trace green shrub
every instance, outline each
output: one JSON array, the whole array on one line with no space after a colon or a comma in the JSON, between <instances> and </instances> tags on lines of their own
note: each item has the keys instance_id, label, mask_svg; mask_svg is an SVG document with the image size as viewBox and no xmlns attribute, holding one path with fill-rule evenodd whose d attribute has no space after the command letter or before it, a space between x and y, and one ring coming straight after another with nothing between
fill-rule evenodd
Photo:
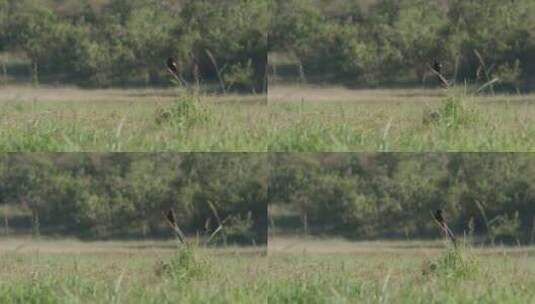
<instances>
[{"instance_id":1,"label":"green shrub","mask_svg":"<svg viewBox=\"0 0 535 304\"><path fill-rule=\"evenodd\" d=\"M241 215L231 216L225 225L222 232L218 238L221 241L225 244L235 244L233 243L244 244L256 242L255 241L256 234L253 228L254 223L250 212L246 216L242 217Z\"/></svg>"},{"instance_id":2,"label":"green shrub","mask_svg":"<svg viewBox=\"0 0 535 304\"><path fill-rule=\"evenodd\" d=\"M427 262L423 271L425 275L429 274L439 276L440 278L456 280L457 279L464 279L476 276L480 273L480 266L478 261L475 256L470 253L465 245L460 245L460 247L449 246L436 260Z\"/></svg>"},{"instance_id":3,"label":"green shrub","mask_svg":"<svg viewBox=\"0 0 535 304\"><path fill-rule=\"evenodd\" d=\"M34 303L47 304L58 303L59 297L55 289L54 282L50 279L46 280L42 278L43 282L33 282L31 281L8 285L0 284L0 302L5 303Z\"/></svg>"},{"instance_id":4,"label":"green shrub","mask_svg":"<svg viewBox=\"0 0 535 304\"><path fill-rule=\"evenodd\" d=\"M175 254L170 260L162 264L160 269L168 276L172 278L176 282L177 286L182 287L184 283L188 283L194 280L202 278L210 272L210 265L207 258L199 254L195 248L190 245L180 245Z\"/></svg>"},{"instance_id":5,"label":"green shrub","mask_svg":"<svg viewBox=\"0 0 535 304\"><path fill-rule=\"evenodd\" d=\"M515 5L498 0L484 2L472 0L441 1L437 0L392 0L374 1L365 4L353 1L339 1L328 6L320 1L291 0L279 1L273 17L270 50L291 53L297 57L307 73L325 80L332 75L341 76L370 85L382 82L423 80L428 72L428 66L435 58L444 63L444 74L455 77L459 80L468 79L477 80L481 64L474 51L479 51L488 69L497 66L513 66L518 59L522 68L528 66L531 71L535 42L532 38L535 4L529 0L515 1ZM501 71L509 76L516 76L508 71ZM526 80L527 73L520 74Z\"/></svg>"},{"instance_id":6,"label":"green shrub","mask_svg":"<svg viewBox=\"0 0 535 304\"><path fill-rule=\"evenodd\" d=\"M212 119L212 115L211 110L207 104L202 101L199 95L191 93L181 93L173 104L166 108L159 108L156 112L156 123L161 124L168 124L178 129L187 129L200 124L208 124Z\"/></svg>"},{"instance_id":7,"label":"green shrub","mask_svg":"<svg viewBox=\"0 0 535 304\"><path fill-rule=\"evenodd\" d=\"M443 100L441 107L438 112L439 118L439 124L448 128L453 128L453 129L468 125L472 125L478 122L479 118L479 114L471 105L467 103L466 98L459 96L452 96Z\"/></svg>"},{"instance_id":8,"label":"green shrub","mask_svg":"<svg viewBox=\"0 0 535 304\"><path fill-rule=\"evenodd\" d=\"M514 242L518 241L521 234L520 230L521 224L518 211L516 211L514 216L510 217L506 214L497 216L488 222L489 237L493 245L496 239L502 238L510 242L511 240Z\"/></svg>"}]
</instances>

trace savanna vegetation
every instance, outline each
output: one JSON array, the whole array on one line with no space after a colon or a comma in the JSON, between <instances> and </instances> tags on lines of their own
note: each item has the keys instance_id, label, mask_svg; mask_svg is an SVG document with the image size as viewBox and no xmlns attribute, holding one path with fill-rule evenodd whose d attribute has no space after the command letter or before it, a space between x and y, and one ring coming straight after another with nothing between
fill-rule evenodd
<instances>
[{"instance_id":1,"label":"savanna vegetation","mask_svg":"<svg viewBox=\"0 0 535 304\"><path fill-rule=\"evenodd\" d=\"M266 90L265 68L267 59L267 28L269 24L269 14L270 2L266 0L244 1L239 0L219 1L190 0L170 1L136 1L114 0L104 1L82 0L48 1L26 0L22 1L2 0L0 4L0 52L7 52L11 57L4 57L2 64L5 75L30 75L34 83L70 83L106 87L112 85L145 84L155 85L169 83L165 64L168 57L173 56L177 61L180 72L191 84L202 81L216 84L219 91L236 90L259 93Z\"/></svg>"},{"instance_id":2,"label":"savanna vegetation","mask_svg":"<svg viewBox=\"0 0 535 304\"><path fill-rule=\"evenodd\" d=\"M0 212L2 224L0 235L0 303L177 303L258 303L267 300L268 284L266 252L267 248L267 205L266 198L269 169L266 156L261 154L128 154L82 154L78 153L56 154L25 153L0 155ZM172 239L172 229L167 225L168 209L176 210L176 221L187 236L184 243Z\"/></svg>"},{"instance_id":3,"label":"savanna vegetation","mask_svg":"<svg viewBox=\"0 0 535 304\"><path fill-rule=\"evenodd\" d=\"M519 245L532 242L533 233L532 182L535 167L530 154L187 154L34 154L3 154L0 164L0 195L4 225L0 240L0 302L5 303L169 303L179 301L186 303L323 303L332 302L349 303L528 302L533 298L535 265L532 247ZM169 208L177 210L178 222L189 234L187 245L153 238L169 236L160 212ZM440 239L440 230L433 221L431 212L442 207L448 223L458 236L456 246L436 240L417 240L424 238ZM204 246L204 235L212 232L219 222L217 218L227 218L216 240L221 246ZM95 240L127 236L138 238L134 240ZM86 237L84 241L69 239L65 236ZM256 247L233 246L232 244L256 244ZM269 218L269 241L266 233ZM505 243L519 246L497 246Z\"/></svg>"},{"instance_id":4,"label":"savanna vegetation","mask_svg":"<svg viewBox=\"0 0 535 304\"><path fill-rule=\"evenodd\" d=\"M267 258L261 251L244 248L209 249L173 248L173 243L143 242L110 242L84 243L73 241L32 241L18 240L0 240L0 300L4 303L174 303L290 303L433 303L452 302L475 303L530 303L533 298L534 286L533 274L535 270L532 248L510 249L464 249L458 252L436 248L439 244L406 242L401 243L358 244L336 241L304 241L288 250L286 244L275 241Z\"/></svg>"},{"instance_id":5,"label":"savanna vegetation","mask_svg":"<svg viewBox=\"0 0 535 304\"><path fill-rule=\"evenodd\" d=\"M241 154L5 154L0 157L0 207L2 211L3 234L12 235L31 232L35 235L66 235L95 239L116 238L169 237L171 232L162 214L171 208L176 211L178 224L188 235L206 237L219 229L214 242L249 244L265 244L267 229L266 187L269 172L265 156L260 154L245 155Z\"/></svg>"},{"instance_id":6,"label":"savanna vegetation","mask_svg":"<svg viewBox=\"0 0 535 304\"><path fill-rule=\"evenodd\" d=\"M123 242L92 242L88 243L69 240L47 240L9 239L0 241L0 302L7 303L178 303L265 303L268 291L267 262L265 256L265 247L244 247L209 248L177 247L173 242L137 241Z\"/></svg>"},{"instance_id":7,"label":"savanna vegetation","mask_svg":"<svg viewBox=\"0 0 535 304\"><path fill-rule=\"evenodd\" d=\"M321 1L293 0L289 1L276 1L269 38L270 83L268 98L270 104L291 114L292 120L289 134L281 134L278 138L292 139L277 144L271 151L453 151L533 151L532 135L535 129L531 119L535 97L530 92L533 88L535 37L535 4L531 0L513 1L400 0L357 0ZM432 68L435 60L442 65L440 71L450 84L447 90L440 87Z\"/></svg>"},{"instance_id":8,"label":"savanna vegetation","mask_svg":"<svg viewBox=\"0 0 535 304\"><path fill-rule=\"evenodd\" d=\"M269 42L270 60L277 76L298 75L302 80L337 81L355 86L364 86L421 81L428 73L435 59L444 64L443 74L457 83L471 82L486 82L498 77L502 88L517 90L529 87L535 71L535 4L529 0L511 1L441 0L377 0L363 1L357 0L323 1L292 0L277 2L273 16Z\"/></svg>"},{"instance_id":9,"label":"savanna vegetation","mask_svg":"<svg viewBox=\"0 0 535 304\"><path fill-rule=\"evenodd\" d=\"M528 154L419 154L415 153L349 154L302 154L277 154L271 156L271 181L269 187L269 210L270 222L268 246L270 287L273 292L268 293L268 303L503 303L532 302L535 268L533 241L533 191L531 187L534 171L533 157ZM445 237L434 218L434 211L442 208L447 223L456 235L455 243Z\"/></svg>"},{"instance_id":10,"label":"savanna vegetation","mask_svg":"<svg viewBox=\"0 0 535 304\"><path fill-rule=\"evenodd\" d=\"M272 292L268 294L268 303L520 303L532 303L533 295L535 264L533 247L515 248L476 248L468 246L456 249L443 247L437 243L404 241L400 242L354 243L337 240L286 239L276 238L270 241L270 254L269 273Z\"/></svg>"},{"instance_id":11,"label":"savanna vegetation","mask_svg":"<svg viewBox=\"0 0 535 304\"><path fill-rule=\"evenodd\" d=\"M269 185L270 231L283 234L299 232L314 235L341 236L359 240L383 238L412 239L437 237L441 234L432 216L436 209L443 209L450 227L459 236L473 237L474 241L490 244L499 242L532 244L535 236L535 191L533 187L535 175L535 159L529 154L428 154L416 154L383 153L379 154L276 154L271 156L271 181Z\"/></svg>"},{"instance_id":12,"label":"savanna vegetation","mask_svg":"<svg viewBox=\"0 0 535 304\"><path fill-rule=\"evenodd\" d=\"M535 112L531 96L506 96L482 97L463 92L448 93L431 90L365 90L356 92L342 88L328 88L270 89L270 102L266 107L265 96L244 96L233 94L221 96L193 95L184 91L144 89L126 90L83 90L68 88L30 88L10 87L0 91L0 152L47 151L74 152L84 151L97 152L132 152L196 151L205 152L282 152L409 151L475 151L535 151L535 128L532 118Z\"/></svg>"},{"instance_id":13,"label":"savanna vegetation","mask_svg":"<svg viewBox=\"0 0 535 304\"><path fill-rule=\"evenodd\" d=\"M534 151L535 128L532 122L534 96L527 94L533 72L533 4L528 0L515 1L515 6L501 1L411 1L407 0L333 1L156 1L16 1L2 0L0 18L2 78L7 85L0 88L0 151L118 151L243 151L266 152L303 151ZM442 73L455 84L447 90L441 88L423 89L420 80L435 81L429 67L435 58L444 64ZM176 89L155 87L177 80L166 71L165 60L171 55L176 57L181 76L189 85ZM101 87L124 85L121 89L98 90L63 87L67 84L89 85ZM266 73L272 76L268 94L252 96L232 92L266 92ZM309 83L294 85L290 75L296 75ZM39 87L20 86L33 77L33 83L45 83ZM265 72L268 52L272 70ZM144 88L125 87L144 84ZM394 85L399 89L384 89Z\"/></svg>"},{"instance_id":14,"label":"savanna vegetation","mask_svg":"<svg viewBox=\"0 0 535 304\"><path fill-rule=\"evenodd\" d=\"M189 233L211 233L223 222L223 236L234 241L265 243L268 202L273 232L307 227L307 233L340 235L356 239L391 238L423 238L436 236L437 231L431 213L442 208L452 229L460 234L466 233L487 242L497 241L531 243L535 235L533 202L535 165L530 154L417 154L384 153L378 154L227 154L223 153L203 154L4 154L0 163L0 201L5 215L3 231L16 233L18 228L38 234L67 234L92 238L160 236L169 232L161 212L171 208L176 210L180 226Z\"/></svg>"}]
</instances>

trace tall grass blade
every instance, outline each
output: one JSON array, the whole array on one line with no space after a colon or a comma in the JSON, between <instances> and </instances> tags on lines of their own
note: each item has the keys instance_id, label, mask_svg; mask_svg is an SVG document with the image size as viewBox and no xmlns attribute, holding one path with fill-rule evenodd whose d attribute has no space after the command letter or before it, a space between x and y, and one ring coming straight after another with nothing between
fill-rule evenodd
<instances>
[{"instance_id":1,"label":"tall grass blade","mask_svg":"<svg viewBox=\"0 0 535 304\"><path fill-rule=\"evenodd\" d=\"M499 78L495 78L491 80L484 84L480 87L479 86L478 90L475 92L478 93L478 94L484 90L488 87L492 88L491 89L491 91L494 95L494 92L493 85L501 80Z\"/></svg>"},{"instance_id":2,"label":"tall grass blade","mask_svg":"<svg viewBox=\"0 0 535 304\"><path fill-rule=\"evenodd\" d=\"M206 49L205 51L210 60L216 71L216 74L218 78L220 85L221 88L224 94L226 94L226 88L222 75L223 70L220 70L215 58L211 52L210 50Z\"/></svg>"}]
</instances>

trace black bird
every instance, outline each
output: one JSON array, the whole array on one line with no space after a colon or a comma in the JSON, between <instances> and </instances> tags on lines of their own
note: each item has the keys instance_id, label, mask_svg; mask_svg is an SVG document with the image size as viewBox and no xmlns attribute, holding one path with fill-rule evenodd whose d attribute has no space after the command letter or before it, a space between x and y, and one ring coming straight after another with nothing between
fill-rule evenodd
<instances>
[{"instance_id":1,"label":"black bird","mask_svg":"<svg viewBox=\"0 0 535 304\"><path fill-rule=\"evenodd\" d=\"M437 73L441 73L442 65L442 64L435 59L433 65L433 71L434 69Z\"/></svg>"},{"instance_id":2,"label":"black bird","mask_svg":"<svg viewBox=\"0 0 535 304\"><path fill-rule=\"evenodd\" d=\"M176 61L173 57L169 57L166 62L167 67L169 72L173 75L173 77L183 85L184 85L188 84L184 81L180 75L180 68Z\"/></svg>"},{"instance_id":3,"label":"black bird","mask_svg":"<svg viewBox=\"0 0 535 304\"><path fill-rule=\"evenodd\" d=\"M176 235L182 244L186 243L185 242L185 238L183 233L179 227L176 220L176 215L173 209L169 209L166 213L162 212L171 228L173 229Z\"/></svg>"},{"instance_id":4,"label":"black bird","mask_svg":"<svg viewBox=\"0 0 535 304\"><path fill-rule=\"evenodd\" d=\"M169 209L166 214L166 217L169 223L173 225L176 225L176 217L174 211L171 209Z\"/></svg>"},{"instance_id":5,"label":"black bird","mask_svg":"<svg viewBox=\"0 0 535 304\"><path fill-rule=\"evenodd\" d=\"M437 222L447 238L449 238L456 247L456 239L452 232L449 228L443 216L442 211L441 209L437 209L434 214L434 217Z\"/></svg>"},{"instance_id":6,"label":"black bird","mask_svg":"<svg viewBox=\"0 0 535 304\"><path fill-rule=\"evenodd\" d=\"M442 74L442 63L441 63L435 59L431 68L433 73L437 78L437 79L445 89L449 87L449 83L444 77Z\"/></svg>"},{"instance_id":7,"label":"black bird","mask_svg":"<svg viewBox=\"0 0 535 304\"><path fill-rule=\"evenodd\" d=\"M173 74L178 75L179 69L178 70L178 65L173 57L169 57L167 60L167 66L168 68Z\"/></svg>"},{"instance_id":8,"label":"black bird","mask_svg":"<svg viewBox=\"0 0 535 304\"><path fill-rule=\"evenodd\" d=\"M441 209L437 209L435 213L434 214L435 219L442 225L444 223L444 219L442 214L442 210Z\"/></svg>"}]
</instances>

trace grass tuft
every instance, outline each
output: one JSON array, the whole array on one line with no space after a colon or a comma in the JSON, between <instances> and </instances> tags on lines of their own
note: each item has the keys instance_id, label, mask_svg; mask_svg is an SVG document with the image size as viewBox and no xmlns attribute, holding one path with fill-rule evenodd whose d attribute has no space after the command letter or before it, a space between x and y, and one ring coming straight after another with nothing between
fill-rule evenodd
<instances>
[{"instance_id":1,"label":"grass tuft","mask_svg":"<svg viewBox=\"0 0 535 304\"><path fill-rule=\"evenodd\" d=\"M476 109L470 106L465 98L460 96L450 96L443 101L441 107L438 112L439 116L439 123L449 128L458 128L462 126L473 125L477 124L479 120L479 114Z\"/></svg>"},{"instance_id":2,"label":"grass tuft","mask_svg":"<svg viewBox=\"0 0 535 304\"><path fill-rule=\"evenodd\" d=\"M165 275L170 277L180 286L193 280L203 277L210 272L211 267L208 258L201 255L195 247L190 245L179 247L175 255L171 257L169 261L159 263L156 269L156 275Z\"/></svg>"},{"instance_id":3,"label":"grass tuft","mask_svg":"<svg viewBox=\"0 0 535 304\"><path fill-rule=\"evenodd\" d=\"M169 124L178 129L188 129L198 125L206 124L212 120L213 116L210 109L207 104L202 102L201 98L198 94L186 92L188 93L182 93L178 96L173 104L164 108L158 108L155 113L156 117L155 120L157 124Z\"/></svg>"},{"instance_id":4,"label":"grass tuft","mask_svg":"<svg viewBox=\"0 0 535 304\"><path fill-rule=\"evenodd\" d=\"M6 152L27 151L57 151L65 152L92 151L134 152L161 151L297 152L400 151L518 151L527 152L535 150L535 125L532 118L535 112L534 95L507 95L483 96L457 91L447 94L441 91L419 90L387 90L363 91L308 87L300 88L275 89L267 106L263 96L199 95L194 92L185 92L177 94L173 91L91 91L51 89L9 90L0 94L0 150ZM427 105L428 111L422 114L422 105ZM22 96L13 98L21 91ZM155 104L162 105L155 110Z\"/></svg>"},{"instance_id":5,"label":"grass tuft","mask_svg":"<svg viewBox=\"0 0 535 304\"><path fill-rule=\"evenodd\" d=\"M422 271L423 275L435 275L441 278L450 279L465 279L470 277L477 276L480 272L480 266L476 257L471 253L466 245L462 245L458 247L448 247L439 257L434 260L425 260Z\"/></svg>"}]
</instances>

